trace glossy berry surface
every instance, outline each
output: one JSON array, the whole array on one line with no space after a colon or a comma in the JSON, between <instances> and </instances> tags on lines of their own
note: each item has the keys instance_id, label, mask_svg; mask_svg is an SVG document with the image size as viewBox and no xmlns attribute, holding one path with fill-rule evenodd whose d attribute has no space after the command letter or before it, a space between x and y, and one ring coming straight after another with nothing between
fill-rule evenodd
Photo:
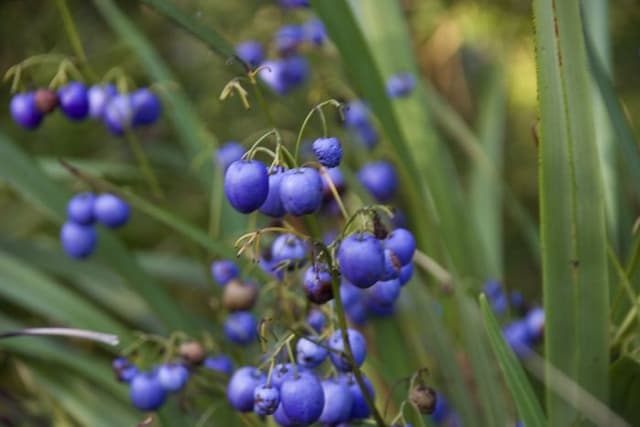
<instances>
[{"instance_id":1,"label":"glossy berry surface","mask_svg":"<svg viewBox=\"0 0 640 427\"><path fill-rule=\"evenodd\" d=\"M267 167L261 162L256 160L239 160L230 164L226 171L224 181L224 190L229 203L237 210L242 213L249 213L258 209L264 202L268 195L269 188Z\"/></svg>"},{"instance_id":2,"label":"glossy berry surface","mask_svg":"<svg viewBox=\"0 0 640 427\"><path fill-rule=\"evenodd\" d=\"M166 392L176 392L181 390L186 384L189 378L189 371L184 365L177 363L168 363L160 366L157 371L156 375L159 382Z\"/></svg>"},{"instance_id":3,"label":"glossy berry surface","mask_svg":"<svg viewBox=\"0 0 640 427\"><path fill-rule=\"evenodd\" d=\"M257 414L262 416L271 415L276 411L280 403L280 393L278 389L272 386L268 386L265 384L257 387L254 391L254 412Z\"/></svg>"},{"instance_id":4,"label":"glossy berry surface","mask_svg":"<svg viewBox=\"0 0 640 427\"><path fill-rule=\"evenodd\" d=\"M296 358L299 365L309 369L317 368L326 358L328 354L328 350L325 348L305 338L300 338L296 345ZM313 340L318 340L318 337Z\"/></svg>"},{"instance_id":5,"label":"glossy berry surface","mask_svg":"<svg viewBox=\"0 0 640 427\"><path fill-rule=\"evenodd\" d=\"M211 267L211 271L212 277L217 284L221 286L226 285L230 281L240 276L240 270L236 263L230 260L218 260L212 262Z\"/></svg>"},{"instance_id":6,"label":"glossy berry surface","mask_svg":"<svg viewBox=\"0 0 640 427\"><path fill-rule=\"evenodd\" d=\"M228 141L221 145L216 151L215 156L216 165L224 171L226 171L230 164L241 159L246 150L243 145L238 142L234 141Z\"/></svg>"},{"instance_id":7,"label":"glossy berry surface","mask_svg":"<svg viewBox=\"0 0 640 427\"><path fill-rule=\"evenodd\" d=\"M134 113L132 122L134 126L143 125L150 125L157 121L161 113L161 104L157 94L146 88L142 88L137 90L130 95Z\"/></svg>"},{"instance_id":8,"label":"glossy berry surface","mask_svg":"<svg viewBox=\"0 0 640 427\"><path fill-rule=\"evenodd\" d=\"M384 242L385 248L389 249L395 254L402 265L405 265L411 262L416 248L416 242L412 233L404 228L399 228L392 231L387 237Z\"/></svg>"},{"instance_id":9,"label":"glossy berry surface","mask_svg":"<svg viewBox=\"0 0 640 427\"><path fill-rule=\"evenodd\" d=\"M314 141L312 147L314 153L319 163L328 168L333 168L339 165L343 155L342 147L340 141L334 137L330 137L328 138L319 138Z\"/></svg>"},{"instance_id":10,"label":"glossy berry surface","mask_svg":"<svg viewBox=\"0 0 640 427\"><path fill-rule=\"evenodd\" d=\"M352 405L350 417L351 420L355 420L367 418L370 416L370 411L365 398L355 378L351 375L347 375L339 378L340 381L348 387L352 396ZM373 401L375 397L375 391L369 379L365 376L362 377L366 388Z\"/></svg>"},{"instance_id":11,"label":"glossy berry surface","mask_svg":"<svg viewBox=\"0 0 640 427\"><path fill-rule=\"evenodd\" d=\"M360 182L372 195L377 201L383 203L387 202L395 195L398 185L396 172L393 166L388 161L376 161L366 164L358 173L358 178Z\"/></svg>"},{"instance_id":12,"label":"glossy berry surface","mask_svg":"<svg viewBox=\"0 0 640 427\"><path fill-rule=\"evenodd\" d=\"M241 311L229 313L224 323L224 333L227 338L234 343L241 345L246 345L251 343L256 339L257 335L256 329L257 327L257 321L251 312Z\"/></svg>"},{"instance_id":13,"label":"glossy berry surface","mask_svg":"<svg viewBox=\"0 0 640 427\"><path fill-rule=\"evenodd\" d=\"M333 379L323 380L321 384L324 392L325 402L319 421L328 425L334 425L349 420L353 406L353 396L348 386L343 382Z\"/></svg>"},{"instance_id":14,"label":"glossy berry surface","mask_svg":"<svg viewBox=\"0 0 640 427\"><path fill-rule=\"evenodd\" d=\"M117 95L117 90L115 86L111 84L100 84L91 86L88 91L87 94L89 105L89 116L96 118L102 118L107 105L111 99L113 97Z\"/></svg>"},{"instance_id":15,"label":"glossy berry surface","mask_svg":"<svg viewBox=\"0 0 640 427\"><path fill-rule=\"evenodd\" d=\"M58 91L59 104L61 109L67 117L73 120L83 120L89 113L89 103L87 91L85 85L79 82L71 82L61 87Z\"/></svg>"},{"instance_id":16,"label":"glossy berry surface","mask_svg":"<svg viewBox=\"0 0 640 427\"><path fill-rule=\"evenodd\" d=\"M203 366L204 368L219 372L228 376L231 376L233 372L233 364L230 358L225 355L221 354L219 355L206 357L203 362Z\"/></svg>"},{"instance_id":17,"label":"glossy berry surface","mask_svg":"<svg viewBox=\"0 0 640 427\"><path fill-rule=\"evenodd\" d=\"M109 99L104 109L102 117L105 125L111 133L118 136L123 135L125 131L131 128L134 112L133 106L131 98L128 94L117 94Z\"/></svg>"},{"instance_id":18,"label":"glossy berry surface","mask_svg":"<svg viewBox=\"0 0 640 427\"><path fill-rule=\"evenodd\" d=\"M10 103L10 112L13 120L25 129L35 129L41 122L43 118L43 114L38 111L35 99L35 94L31 92L29 93L20 93L13 96Z\"/></svg>"},{"instance_id":19,"label":"glossy berry surface","mask_svg":"<svg viewBox=\"0 0 640 427\"><path fill-rule=\"evenodd\" d=\"M381 278L384 272L384 250L381 243L371 233L363 233L359 234L353 234L345 238L340 245L337 256L341 272L344 278L353 284L361 288L366 288L371 286Z\"/></svg>"},{"instance_id":20,"label":"glossy berry surface","mask_svg":"<svg viewBox=\"0 0 640 427\"><path fill-rule=\"evenodd\" d=\"M270 217L277 218L284 216L286 212L282 203L280 195L280 190L282 179L284 175L284 171L280 168L275 168L269 172L269 187L268 194L266 199L259 209L260 212Z\"/></svg>"},{"instance_id":21,"label":"glossy berry surface","mask_svg":"<svg viewBox=\"0 0 640 427\"><path fill-rule=\"evenodd\" d=\"M345 342L341 331L337 329L328 340L328 346L334 350L329 353L332 362L337 369L344 372L351 371L352 367L345 355ZM367 353L366 348L366 342L361 333L354 329L348 328L347 333L355 364L359 367L364 362Z\"/></svg>"},{"instance_id":22,"label":"glossy berry surface","mask_svg":"<svg viewBox=\"0 0 640 427\"><path fill-rule=\"evenodd\" d=\"M240 368L234 372L227 386L227 398L232 407L241 412L249 412L253 410L254 402L254 390L266 382L266 375L256 368L250 366L246 366Z\"/></svg>"},{"instance_id":23,"label":"glossy berry surface","mask_svg":"<svg viewBox=\"0 0 640 427\"><path fill-rule=\"evenodd\" d=\"M319 209L322 201L322 181L318 172L314 169L306 167L287 170L282 179L280 187L280 194L283 207L290 214L296 216L300 216L313 213Z\"/></svg>"},{"instance_id":24,"label":"glossy berry surface","mask_svg":"<svg viewBox=\"0 0 640 427\"><path fill-rule=\"evenodd\" d=\"M275 239L271 247L271 261L275 264L286 265L290 270L301 266L306 262L308 251L308 245L301 239L292 234L282 234Z\"/></svg>"},{"instance_id":25,"label":"glossy berry surface","mask_svg":"<svg viewBox=\"0 0 640 427\"><path fill-rule=\"evenodd\" d=\"M398 73L391 76L387 79L386 88L387 86L387 93L390 97L395 98L404 97L410 94L413 90L416 84L416 79L414 75L410 73L402 72L404 73Z\"/></svg>"},{"instance_id":26,"label":"glossy berry surface","mask_svg":"<svg viewBox=\"0 0 640 427\"><path fill-rule=\"evenodd\" d=\"M309 300L316 304L323 304L333 299L332 278L330 273L325 265L314 265L316 266L311 266L306 270L303 281L303 288Z\"/></svg>"},{"instance_id":27,"label":"glossy berry surface","mask_svg":"<svg viewBox=\"0 0 640 427\"><path fill-rule=\"evenodd\" d=\"M385 305L389 305L394 303L397 299L400 294L401 286L399 280L395 279L391 279L389 280L376 282L373 286L367 289L368 295L379 303Z\"/></svg>"},{"instance_id":28,"label":"glossy berry surface","mask_svg":"<svg viewBox=\"0 0 640 427\"><path fill-rule=\"evenodd\" d=\"M130 383L130 398L134 406L141 411L154 411L160 408L166 399L166 393L155 373L143 372L135 376Z\"/></svg>"},{"instance_id":29,"label":"glossy berry surface","mask_svg":"<svg viewBox=\"0 0 640 427\"><path fill-rule=\"evenodd\" d=\"M285 413L292 422L308 425L317 421L321 414L324 406L324 393L320 381L311 372L300 372L298 377L293 377L282 383L280 392L282 405Z\"/></svg>"},{"instance_id":30,"label":"glossy berry surface","mask_svg":"<svg viewBox=\"0 0 640 427\"><path fill-rule=\"evenodd\" d=\"M404 266L401 269L398 279L401 285L402 286L403 286L409 282L413 274L414 268L414 267L413 263L409 263Z\"/></svg>"},{"instance_id":31,"label":"glossy berry surface","mask_svg":"<svg viewBox=\"0 0 640 427\"><path fill-rule=\"evenodd\" d=\"M280 427L300 427L300 424L294 422L290 420L284 411L282 403L281 402L273 416L274 419Z\"/></svg>"},{"instance_id":32,"label":"glossy berry surface","mask_svg":"<svg viewBox=\"0 0 640 427\"><path fill-rule=\"evenodd\" d=\"M90 225L95 221L94 212L94 206L96 198L95 193L81 193L77 194L71 198L67 205L67 216L69 220L82 225Z\"/></svg>"},{"instance_id":33,"label":"glossy berry surface","mask_svg":"<svg viewBox=\"0 0 640 427\"><path fill-rule=\"evenodd\" d=\"M282 383L293 377L294 373L294 368L292 364L288 363L281 363L274 366L272 373L272 384L274 387L281 388Z\"/></svg>"},{"instance_id":34,"label":"glossy berry surface","mask_svg":"<svg viewBox=\"0 0 640 427\"><path fill-rule=\"evenodd\" d=\"M115 195L109 193L105 193L98 196L97 197L94 204L94 215L96 220L107 227L112 228L116 228L122 226L128 222L130 215L130 209L127 203Z\"/></svg>"},{"instance_id":35,"label":"glossy berry surface","mask_svg":"<svg viewBox=\"0 0 640 427\"><path fill-rule=\"evenodd\" d=\"M254 69L258 67L264 58L264 49L261 44L257 41L253 40L248 40L243 42L236 45L235 50L236 55L243 61L250 65Z\"/></svg>"},{"instance_id":36,"label":"glossy berry surface","mask_svg":"<svg viewBox=\"0 0 640 427\"><path fill-rule=\"evenodd\" d=\"M83 225L70 221L68 221L61 227L60 238L62 246L67 255L77 259L82 259L87 257L92 254L96 246L97 240L97 234L93 226L87 225Z\"/></svg>"}]
</instances>

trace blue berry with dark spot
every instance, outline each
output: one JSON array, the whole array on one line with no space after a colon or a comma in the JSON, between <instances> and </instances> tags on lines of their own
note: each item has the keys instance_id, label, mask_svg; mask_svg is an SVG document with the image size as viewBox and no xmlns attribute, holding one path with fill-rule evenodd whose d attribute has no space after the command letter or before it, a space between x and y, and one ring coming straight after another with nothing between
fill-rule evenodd
<instances>
[{"instance_id":1,"label":"blue berry with dark spot","mask_svg":"<svg viewBox=\"0 0 640 427\"><path fill-rule=\"evenodd\" d=\"M269 385L264 384L257 387L254 391L254 412L261 416L271 415L275 413L280 403L280 393L278 389Z\"/></svg>"},{"instance_id":2,"label":"blue berry with dark spot","mask_svg":"<svg viewBox=\"0 0 640 427\"><path fill-rule=\"evenodd\" d=\"M130 209L127 203L115 195L109 193L105 193L98 196L97 197L94 204L94 210L93 212L96 220L105 226L111 228L116 228L122 226L128 222L130 215Z\"/></svg>"},{"instance_id":3,"label":"blue berry with dark spot","mask_svg":"<svg viewBox=\"0 0 640 427\"><path fill-rule=\"evenodd\" d=\"M318 138L313 143L313 151L320 164L328 168L333 168L338 166L342 158L343 152L340 142L336 137L329 137L327 138Z\"/></svg>"},{"instance_id":4,"label":"blue berry with dark spot","mask_svg":"<svg viewBox=\"0 0 640 427\"><path fill-rule=\"evenodd\" d=\"M250 65L254 69L258 67L264 58L264 50L262 46L258 41L252 40L248 40L238 44L235 48L236 55L246 63Z\"/></svg>"},{"instance_id":5,"label":"blue berry with dark spot","mask_svg":"<svg viewBox=\"0 0 640 427\"><path fill-rule=\"evenodd\" d=\"M130 398L134 406L141 411L154 411L160 408L166 399L166 393L155 372L141 372L134 377L130 383Z\"/></svg>"},{"instance_id":6,"label":"blue berry with dark spot","mask_svg":"<svg viewBox=\"0 0 640 427\"><path fill-rule=\"evenodd\" d=\"M306 270L303 281L303 287L308 298L312 302L316 304L323 304L333 299L332 278L327 266L319 264L317 265L312 265Z\"/></svg>"},{"instance_id":7,"label":"blue berry with dark spot","mask_svg":"<svg viewBox=\"0 0 640 427\"><path fill-rule=\"evenodd\" d=\"M38 109L36 104L35 95L32 91L27 93L20 93L13 96L10 103L10 112L13 120L25 129L34 129L38 127L44 116Z\"/></svg>"},{"instance_id":8,"label":"blue berry with dark spot","mask_svg":"<svg viewBox=\"0 0 640 427\"><path fill-rule=\"evenodd\" d=\"M85 85L79 82L71 82L61 87L58 91L59 105L64 114L69 118L73 120L81 120L87 117L89 113L89 103L87 91Z\"/></svg>"},{"instance_id":9,"label":"blue berry with dark spot","mask_svg":"<svg viewBox=\"0 0 640 427\"><path fill-rule=\"evenodd\" d=\"M241 412L252 412L254 404L254 390L259 386L266 382L266 375L256 368L250 366L246 366L240 368L233 373L227 386L227 399L233 408Z\"/></svg>"},{"instance_id":10,"label":"blue berry with dark spot","mask_svg":"<svg viewBox=\"0 0 640 427\"><path fill-rule=\"evenodd\" d=\"M61 243L64 250L69 256L78 259L82 259L87 257L92 254L95 249L97 242L97 234L93 226L89 225L84 225L78 224L72 221L67 221L62 227L60 234Z\"/></svg>"},{"instance_id":11,"label":"blue berry with dark spot","mask_svg":"<svg viewBox=\"0 0 640 427\"><path fill-rule=\"evenodd\" d=\"M231 205L237 210L242 213L249 213L258 209L264 202L268 195L269 188L267 167L261 162L256 160L239 160L230 164L226 171L224 181L224 188L226 196Z\"/></svg>"},{"instance_id":12,"label":"blue berry with dark spot","mask_svg":"<svg viewBox=\"0 0 640 427\"><path fill-rule=\"evenodd\" d=\"M340 245L337 256L340 270L344 278L356 286L362 288L366 288L371 286L381 278L384 272L384 250L379 240L369 233L351 234L343 240Z\"/></svg>"},{"instance_id":13,"label":"blue berry with dark spot","mask_svg":"<svg viewBox=\"0 0 640 427\"><path fill-rule=\"evenodd\" d=\"M227 338L234 343L241 345L247 345L255 341L257 337L257 322L254 316L250 312L244 311L238 311L229 314L224 323L224 332Z\"/></svg>"},{"instance_id":14,"label":"blue berry with dark spot","mask_svg":"<svg viewBox=\"0 0 640 427\"><path fill-rule=\"evenodd\" d=\"M322 180L318 172L314 169L306 167L287 170L282 179L280 187L280 194L282 203L285 210L290 214L296 216L300 216L313 213L319 209L322 201Z\"/></svg>"},{"instance_id":15,"label":"blue berry with dark spot","mask_svg":"<svg viewBox=\"0 0 640 427\"><path fill-rule=\"evenodd\" d=\"M296 345L296 359L299 365L309 369L313 369L320 365L326 358L328 354L328 350L325 348L305 338L300 338Z\"/></svg>"},{"instance_id":16,"label":"blue berry with dark spot","mask_svg":"<svg viewBox=\"0 0 640 427\"><path fill-rule=\"evenodd\" d=\"M88 193L81 193L76 195L71 198L67 205L67 215L68 219L78 224L85 225L89 225L93 224L95 220L94 213L94 206L96 199L96 195L93 193L86 192Z\"/></svg>"},{"instance_id":17,"label":"blue berry with dark spot","mask_svg":"<svg viewBox=\"0 0 640 427\"><path fill-rule=\"evenodd\" d=\"M352 367L349 361L346 357L345 350L345 342L341 330L336 330L328 340L328 345L333 351L330 352L331 361L338 370L345 372L351 371ZM364 362L367 353L366 348L366 342L361 333L354 329L349 328L347 331L348 340L352 351L354 364L359 367Z\"/></svg>"},{"instance_id":18,"label":"blue berry with dark spot","mask_svg":"<svg viewBox=\"0 0 640 427\"><path fill-rule=\"evenodd\" d=\"M306 262L309 249L305 241L292 234L287 233L279 236L275 239L271 247L271 261L275 264L286 265L290 270L301 266Z\"/></svg>"},{"instance_id":19,"label":"blue berry with dark spot","mask_svg":"<svg viewBox=\"0 0 640 427\"><path fill-rule=\"evenodd\" d=\"M386 248L384 251L384 264L384 272L380 279L381 280L389 280L393 279L398 278L401 270L402 266L398 258L390 249Z\"/></svg>"},{"instance_id":20,"label":"blue berry with dark spot","mask_svg":"<svg viewBox=\"0 0 640 427\"><path fill-rule=\"evenodd\" d=\"M358 178L360 182L372 195L377 201L383 203L387 202L394 196L397 189L398 181L395 169L388 161L376 161L366 164L358 173Z\"/></svg>"},{"instance_id":21,"label":"blue berry with dark spot","mask_svg":"<svg viewBox=\"0 0 640 427\"><path fill-rule=\"evenodd\" d=\"M391 250L398 259L401 265L407 265L412 261L416 246L415 238L411 232L403 228L397 228L388 235L384 242L385 248Z\"/></svg>"}]
</instances>

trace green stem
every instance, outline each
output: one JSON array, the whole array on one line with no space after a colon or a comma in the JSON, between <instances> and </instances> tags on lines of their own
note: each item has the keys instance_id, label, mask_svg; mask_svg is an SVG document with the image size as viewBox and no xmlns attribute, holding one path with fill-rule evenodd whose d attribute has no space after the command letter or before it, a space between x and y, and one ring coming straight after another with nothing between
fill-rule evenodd
<instances>
[{"instance_id":1,"label":"green stem","mask_svg":"<svg viewBox=\"0 0 640 427\"><path fill-rule=\"evenodd\" d=\"M154 196L159 198L164 199L164 195L157 179L152 169L137 137L129 130L125 130L125 137L135 157L139 167L145 178Z\"/></svg>"},{"instance_id":2,"label":"green stem","mask_svg":"<svg viewBox=\"0 0 640 427\"><path fill-rule=\"evenodd\" d=\"M97 81L98 79L97 74L93 71L88 62L86 53L83 47L71 14L66 0L56 0L56 4L62 19L64 27L72 47L76 55L83 65L87 74L92 81Z\"/></svg>"},{"instance_id":3,"label":"green stem","mask_svg":"<svg viewBox=\"0 0 640 427\"><path fill-rule=\"evenodd\" d=\"M209 226L209 236L214 239L218 237L220 224L221 212L223 204L221 203L222 193L222 185L223 177L221 173L217 173L212 182L210 201Z\"/></svg>"},{"instance_id":4,"label":"green stem","mask_svg":"<svg viewBox=\"0 0 640 427\"><path fill-rule=\"evenodd\" d=\"M255 76L250 75L250 80L255 92L256 98L261 109L266 116L267 120L271 127L276 128L276 123L274 118L265 100L260 87L255 77Z\"/></svg>"}]
</instances>

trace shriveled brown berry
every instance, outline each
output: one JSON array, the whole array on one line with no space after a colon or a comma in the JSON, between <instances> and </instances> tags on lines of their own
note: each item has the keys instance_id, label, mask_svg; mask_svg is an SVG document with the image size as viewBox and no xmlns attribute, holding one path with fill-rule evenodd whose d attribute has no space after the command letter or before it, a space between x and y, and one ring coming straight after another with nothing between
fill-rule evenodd
<instances>
[{"instance_id":1,"label":"shriveled brown berry","mask_svg":"<svg viewBox=\"0 0 640 427\"><path fill-rule=\"evenodd\" d=\"M56 92L50 89L42 88L44 89L38 89L35 93L35 99L36 107L40 113L45 114L52 112L58 104L58 97Z\"/></svg>"},{"instance_id":2,"label":"shriveled brown berry","mask_svg":"<svg viewBox=\"0 0 640 427\"><path fill-rule=\"evenodd\" d=\"M181 357L186 361L192 364L197 365L202 363L206 356L205 351L203 347L199 342L195 341L188 341L181 344L179 351Z\"/></svg>"},{"instance_id":3,"label":"shriveled brown berry","mask_svg":"<svg viewBox=\"0 0 640 427\"><path fill-rule=\"evenodd\" d=\"M230 311L244 311L249 310L254 306L257 299L258 291L255 285L248 283L244 283L236 279L230 281L224 289L222 300L223 306Z\"/></svg>"},{"instance_id":4,"label":"shriveled brown berry","mask_svg":"<svg viewBox=\"0 0 640 427\"><path fill-rule=\"evenodd\" d=\"M412 388L409 394L409 401L423 414L432 414L435 410L437 399L437 394L433 389L422 384L419 384Z\"/></svg>"}]
</instances>

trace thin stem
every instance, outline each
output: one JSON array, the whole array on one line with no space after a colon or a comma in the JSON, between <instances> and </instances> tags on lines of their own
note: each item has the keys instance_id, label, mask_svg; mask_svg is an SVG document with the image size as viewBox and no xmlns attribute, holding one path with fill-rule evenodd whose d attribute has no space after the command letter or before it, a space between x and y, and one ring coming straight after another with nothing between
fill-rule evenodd
<instances>
[{"instance_id":1,"label":"thin stem","mask_svg":"<svg viewBox=\"0 0 640 427\"><path fill-rule=\"evenodd\" d=\"M68 328L29 328L20 330L0 333L0 339L22 336L62 336L78 338L100 342L108 345L115 346L119 344L119 338L115 335L87 330Z\"/></svg>"},{"instance_id":2,"label":"thin stem","mask_svg":"<svg viewBox=\"0 0 640 427\"><path fill-rule=\"evenodd\" d=\"M320 171L321 175L325 178L328 184L330 190L334 199L337 203L342 214L345 220L348 220L349 216L341 197L333 181L328 173L326 168L324 166Z\"/></svg>"},{"instance_id":3,"label":"thin stem","mask_svg":"<svg viewBox=\"0 0 640 427\"><path fill-rule=\"evenodd\" d=\"M324 136L328 135L327 134L326 119L323 114L321 110L323 106L330 104L335 106L339 109L341 104L337 101L333 99L329 99L317 105L311 109L305 118L297 136L294 155L297 163L299 156L299 151L302 137L306 128L312 117L314 112L318 111L321 117L323 128Z\"/></svg>"},{"instance_id":4,"label":"thin stem","mask_svg":"<svg viewBox=\"0 0 640 427\"><path fill-rule=\"evenodd\" d=\"M164 195L157 179L139 142L134 133L129 130L125 130L125 137L135 157L139 167L145 178L151 190L153 195L164 200Z\"/></svg>"},{"instance_id":5,"label":"thin stem","mask_svg":"<svg viewBox=\"0 0 640 427\"><path fill-rule=\"evenodd\" d=\"M209 234L213 239L217 238L219 233L222 205L221 201L223 190L222 182L223 178L222 174L218 172L212 181L209 212Z\"/></svg>"},{"instance_id":6,"label":"thin stem","mask_svg":"<svg viewBox=\"0 0 640 427\"><path fill-rule=\"evenodd\" d=\"M75 54L82 63L87 73L92 81L97 81L98 78L95 72L93 71L88 62L86 53L83 47L75 25L67 4L67 0L56 0L56 4L60 13L65 29L73 50L74 50Z\"/></svg>"}]
</instances>

